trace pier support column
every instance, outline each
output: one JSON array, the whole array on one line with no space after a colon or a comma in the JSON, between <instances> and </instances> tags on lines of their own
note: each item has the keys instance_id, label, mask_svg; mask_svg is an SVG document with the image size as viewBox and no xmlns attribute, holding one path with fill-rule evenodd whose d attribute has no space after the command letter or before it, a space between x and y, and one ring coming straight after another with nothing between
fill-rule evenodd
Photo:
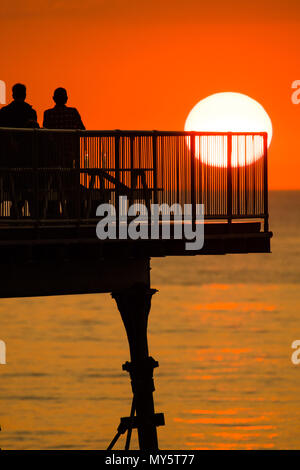
<instances>
[{"instance_id":1,"label":"pier support column","mask_svg":"<svg viewBox=\"0 0 300 470\"><path fill-rule=\"evenodd\" d=\"M119 310L125 327L129 343L131 362L126 362L122 368L130 373L133 394L134 406L136 412L135 423L137 424L131 427L137 427L139 444L140 450L157 450L158 446L157 431L156 427L163 423L163 415L155 415L154 407L153 392L154 391L153 370L159 364L151 357L149 357L147 335L148 317L151 305L151 301L153 294L157 291L144 284L136 284L135 286L117 292L113 292L112 296L116 301Z\"/></svg>"}]
</instances>

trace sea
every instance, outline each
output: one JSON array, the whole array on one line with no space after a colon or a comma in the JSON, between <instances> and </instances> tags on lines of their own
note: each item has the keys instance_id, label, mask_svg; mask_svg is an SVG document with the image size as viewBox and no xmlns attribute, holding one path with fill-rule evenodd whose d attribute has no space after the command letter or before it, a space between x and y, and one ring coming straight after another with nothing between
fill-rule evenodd
<instances>
[{"instance_id":1,"label":"sea","mask_svg":"<svg viewBox=\"0 0 300 470\"><path fill-rule=\"evenodd\" d=\"M151 286L159 290L153 297L149 321L149 353L160 363L155 372L155 411L164 413L166 425L158 428L159 449L300 449L300 365L292 362L293 342L300 339L300 191L270 191L270 228L273 232L270 254L255 254L160 258L151 260ZM0 366L0 448L5 449L106 449L116 432L121 417L130 415L131 387L129 378L121 364L130 359L126 334L114 301L109 294L10 299L0 300L0 339L6 342L8 364ZM133 431L131 449L138 449L137 432ZM114 449L124 449L125 437L121 436Z\"/></svg>"}]
</instances>

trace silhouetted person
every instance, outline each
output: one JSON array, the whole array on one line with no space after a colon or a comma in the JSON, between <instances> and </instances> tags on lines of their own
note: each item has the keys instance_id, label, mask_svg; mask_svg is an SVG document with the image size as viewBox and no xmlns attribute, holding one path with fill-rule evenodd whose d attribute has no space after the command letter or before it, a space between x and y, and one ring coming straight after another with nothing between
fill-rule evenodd
<instances>
[{"instance_id":1,"label":"silhouetted person","mask_svg":"<svg viewBox=\"0 0 300 470\"><path fill-rule=\"evenodd\" d=\"M52 185L54 189L57 189L58 199L49 201L48 208L48 213L49 217L57 217L61 212L68 217L74 217L76 213L76 203L78 191L80 190L80 175L68 170L78 167L80 156L78 150L79 136L73 133L57 133L49 136L49 149L52 149L49 155L47 166L54 166L63 168L52 179ZM74 130L84 130L85 128L82 122L81 117L76 108L66 106L68 99L67 91L63 88L57 88L54 92L53 99L55 103L54 108L46 110L44 113L43 127L49 129Z\"/></svg>"},{"instance_id":2,"label":"silhouetted person","mask_svg":"<svg viewBox=\"0 0 300 470\"><path fill-rule=\"evenodd\" d=\"M57 88L54 92L53 99L55 103L55 107L44 112L44 116L43 127L50 129L80 129L84 130L85 128L83 124L79 113L76 108L68 107L66 105L68 98L67 91L63 88Z\"/></svg>"},{"instance_id":3,"label":"silhouetted person","mask_svg":"<svg viewBox=\"0 0 300 470\"><path fill-rule=\"evenodd\" d=\"M37 115L36 111L32 107L32 106L25 102L26 96L26 86L22 84L18 83L12 87L12 91L13 101L8 105L1 108L0 113L0 127L25 128L34 128L39 127L37 120Z\"/></svg>"},{"instance_id":4,"label":"silhouetted person","mask_svg":"<svg viewBox=\"0 0 300 470\"><path fill-rule=\"evenodd\" d=\"M21 171L25 168L31 168L33 158L32 154L31 135L23 133L13 133L9 134L3 134L1 137L0 160L0 166L17 169L20 171L5 175L3 184L12 203L10 213L12 217L20 217L27 199L31 216L33 212L32 188L33 186L32 175L29 170ZM0 127L19 128L38 128L37 115L36 111L29 104L25 102L26 96L26 86L17 82L12 88L13 101L0 109Z\"/></svg>"}]
</instances>

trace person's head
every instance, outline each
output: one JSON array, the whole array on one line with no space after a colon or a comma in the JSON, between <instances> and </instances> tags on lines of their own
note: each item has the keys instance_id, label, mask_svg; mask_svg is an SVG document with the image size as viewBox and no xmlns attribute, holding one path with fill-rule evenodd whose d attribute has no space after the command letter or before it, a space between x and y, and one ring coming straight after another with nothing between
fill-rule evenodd
<instances>
[{"instance_id":1,"label":"person's head","mask_svg":"<svg viewBox=\"0 0 300 470\"><path fill-rule=\"evenodd\" d=\"M16 83L12 88L12 95L14 100L20 102L21 102L25 101L26 95L26 86L20 83Z\"/></svg>"},{"instance_id":2,"label":"person's head","mask_svg":"<svg viewBox=\"0 0 300 470\"><path fill-rule=\"evenodd\" d=\"M53 98L54 102L58 105L65 105L67 102L68 98L66 89L65 89L61 87L59 88L57 88L54 92Z\"/></svg>"}]
</instances>

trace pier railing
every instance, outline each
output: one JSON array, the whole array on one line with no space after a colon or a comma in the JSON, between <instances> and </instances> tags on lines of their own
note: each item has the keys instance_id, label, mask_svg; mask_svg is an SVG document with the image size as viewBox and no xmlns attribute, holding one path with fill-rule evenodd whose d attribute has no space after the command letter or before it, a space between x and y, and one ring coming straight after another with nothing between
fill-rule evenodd
<instances>
[{"instance_id":1,"label":"pier railing","mask_svg":"<svg viewBox=\"0 0 300 470\"><path fill-rule=\"evenodd\" d=\"M193 220L197 215L197 205L204 204L205 219L232 222L239 219L260 219L264 221L264 231L268 231L267 133L164 132L152 131L75 131L32 129L0 129L0 221L13 225L27 221L35 224L68 223L74 221L79 224L85 224L96 218L96 207L102 203L112 203L118 212L119 196L126 196L129 204L135 202L149 209L153 203L173 205L191 204Z\"/></svg>"}]
</instances>

